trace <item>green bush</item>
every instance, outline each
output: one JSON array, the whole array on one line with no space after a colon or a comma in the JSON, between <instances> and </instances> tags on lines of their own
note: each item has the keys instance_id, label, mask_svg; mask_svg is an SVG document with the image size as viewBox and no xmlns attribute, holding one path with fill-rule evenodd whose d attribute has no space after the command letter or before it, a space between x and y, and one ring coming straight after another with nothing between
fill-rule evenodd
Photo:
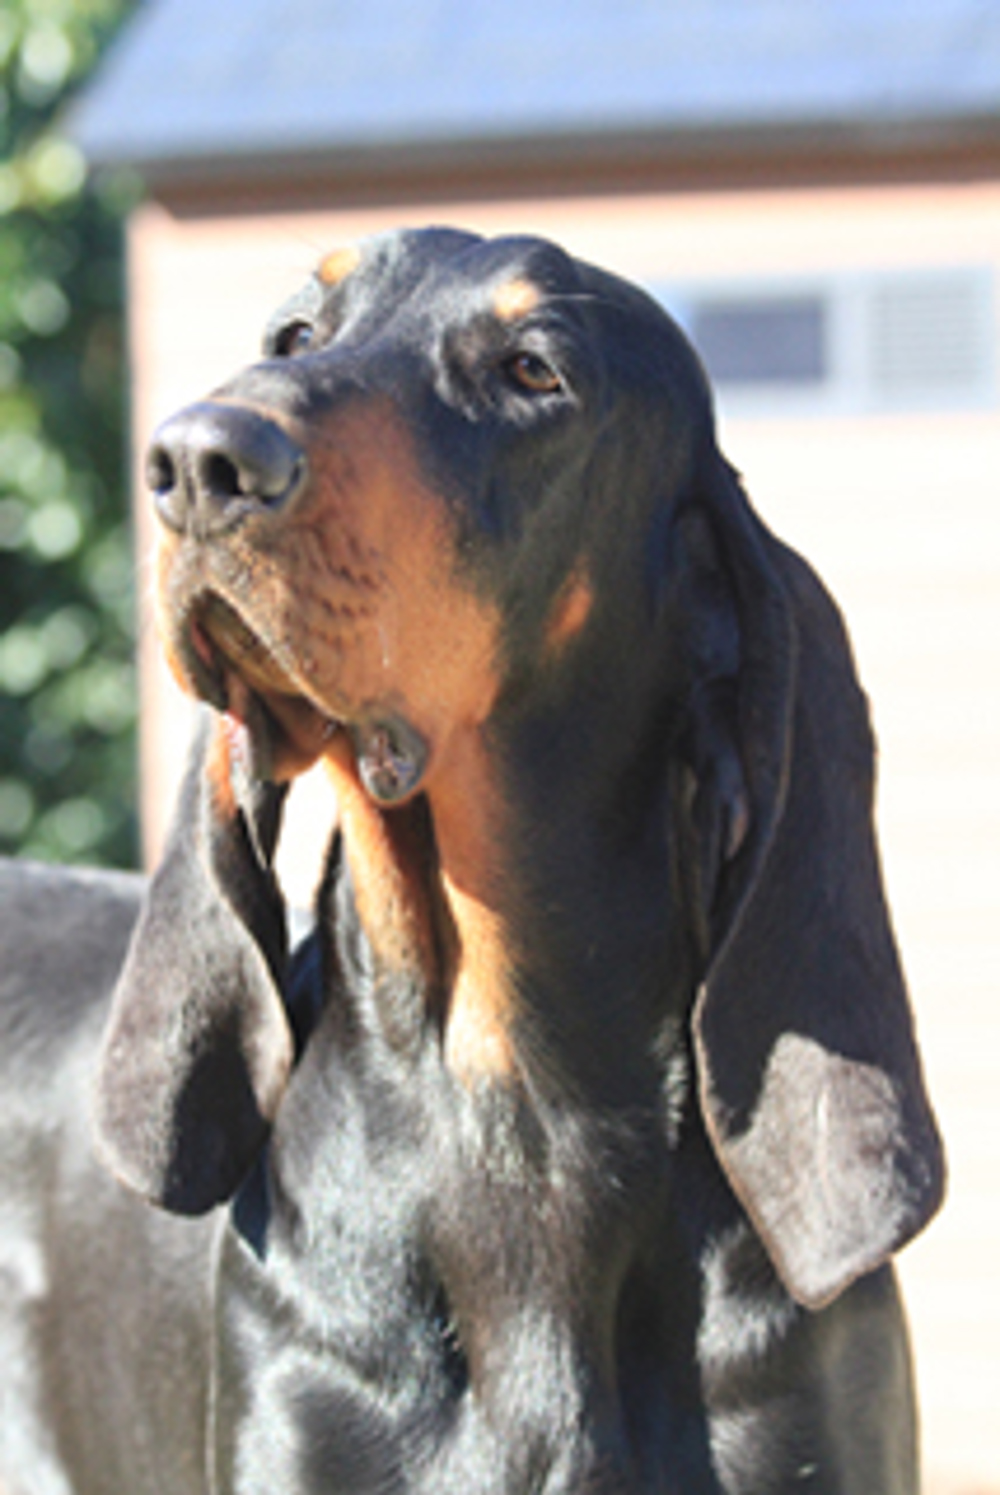
<instances>
[{"instance_id":1,"label":"green bush","mask_svg":"<svg viewBox=\"0 0 1000 1495\"><path fill-rule=\"evenodd\" d=\"M124 177L88 184L80 153L59 129L60 109L94 64L126 8L126 0L5 0L0 11L0 851L52 859L132 865L136 853L135 716L132 562L128 527L123 324L122 218L135 190Z\"/></svg>"}]
</instances>

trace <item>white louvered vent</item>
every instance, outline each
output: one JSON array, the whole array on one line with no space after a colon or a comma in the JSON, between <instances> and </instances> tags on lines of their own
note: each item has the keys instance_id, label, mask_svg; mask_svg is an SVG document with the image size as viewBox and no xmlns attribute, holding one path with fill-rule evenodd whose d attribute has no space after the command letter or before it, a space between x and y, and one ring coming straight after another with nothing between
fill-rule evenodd
<instances>
[{"instance_id":1,"label":"white louvered vent","mask_svg":"<svg viewBox=\"0 0 1000 1495\"><path fill-rule=\"evenodd\" d=\"M873 285L869 300L869 368L873 393L893 402L926 395L976 396L989 376L993 331L980 274L958 271L888 279Z\"/></svg>"}]
</instances>

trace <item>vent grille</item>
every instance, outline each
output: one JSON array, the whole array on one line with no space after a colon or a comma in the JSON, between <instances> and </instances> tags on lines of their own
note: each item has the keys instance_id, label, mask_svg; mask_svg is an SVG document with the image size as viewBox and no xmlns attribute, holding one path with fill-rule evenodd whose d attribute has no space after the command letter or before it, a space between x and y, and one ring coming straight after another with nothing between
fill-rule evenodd
<instances>
[{"instance_id":1,"label":"vent grille","mask_svg":"<svg viewBox=\"0 0 1000 1495\"><path fill-rule=\"evenodd\" d=\"M957 273L886 281L873 287L869 307L870 369L874 390L891 400L926 394L975 393L989 375L991 329L984 308L979 276Z\"/></svg>"}]
</instances>

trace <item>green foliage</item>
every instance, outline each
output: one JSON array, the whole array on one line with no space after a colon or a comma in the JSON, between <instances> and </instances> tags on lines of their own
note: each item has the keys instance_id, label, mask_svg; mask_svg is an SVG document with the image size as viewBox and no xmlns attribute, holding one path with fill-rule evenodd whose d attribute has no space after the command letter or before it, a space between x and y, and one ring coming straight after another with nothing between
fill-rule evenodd
<instances>
[{"instance_id":1,"label":"green foliage","mask_svg":"<svg viewBox=\"0 0 1000 1495\"><path fill-rule=\"evenodd\" d=\"M135 714L132 567L127 519L121 224L131 188L123 179L88 185L80 153L59 129L59 110L96 61L128 0L0 0L0 851L60 860L129 864L135 859Z\"/></svg>"}]
</instances>

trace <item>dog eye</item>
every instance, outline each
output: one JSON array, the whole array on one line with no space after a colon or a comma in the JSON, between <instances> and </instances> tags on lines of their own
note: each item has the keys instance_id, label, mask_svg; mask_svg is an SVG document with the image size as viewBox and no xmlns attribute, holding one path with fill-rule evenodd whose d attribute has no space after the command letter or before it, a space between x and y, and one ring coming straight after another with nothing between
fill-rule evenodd
<instances>
[{"instance_id":1,"label":"dog eye","mask_svg":"<svg viewBox=\"0 0 1000 1495\"><path fill-rule=\"evenodd\" d=\"M538 355L528 352L521 352L507 362L506 369L510 378L525 391L534 394L551 394L562 390L563 384L559 375L546 360Z\"/></svg>"},{"instance_id":2,"label":"dog eye","mask_svg":"<svg viewBox=\"0 0 1000 1495\"><path fill-rule=\"evenodd\" d=\"M314 335L314 328L310 323L303 321L293 321L278 331L274 338L273 345L274 357L292 357L307 350L311 343Z\"/></svg>"}]
</instances>

